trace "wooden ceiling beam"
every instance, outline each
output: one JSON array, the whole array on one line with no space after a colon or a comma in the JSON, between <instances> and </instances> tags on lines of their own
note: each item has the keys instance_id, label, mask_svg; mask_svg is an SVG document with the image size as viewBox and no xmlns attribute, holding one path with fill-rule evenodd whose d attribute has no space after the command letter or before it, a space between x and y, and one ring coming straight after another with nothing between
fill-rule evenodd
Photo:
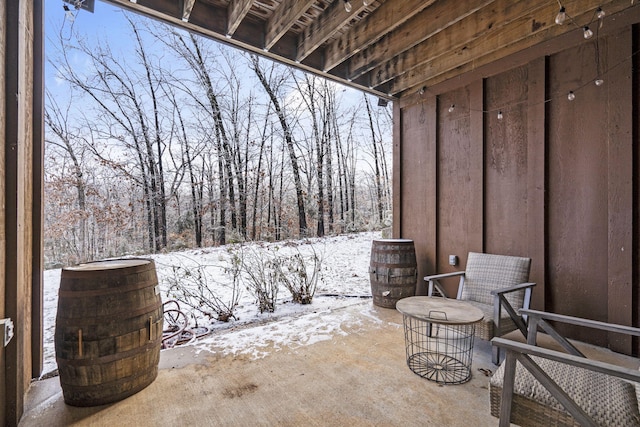
<instances>
[{"instance_id":1,"label":"wooden ceiling beam","mask_svg":"<svg viewBox=\"0 0 640 427\"><path fill-rule=\"evenodd\" d=\"M422 85L429 87L461 73L492 62L524 49L531 47L545 40L573 31L582 36L582 29L572 25L557 25L554 21L557 10L557 4L549 4L544 7L522 16L496 31L492 31L481 37L470 39L467 43L452 49L445 55L441 54L390 81L390 94L396 95L410 88ZM580 11L573 11L575 21L581 25L586 25L593 16L597 7L601 6L606 7L607 13L612 14L629 7L629 0L616 0L603 3L597 0L583 0L580 4Z\"/></svg>"},{"instance_id":2,"label":"wooden ceiling beam","mask_svg":"<svg viewBox=\"0 0 640 427\"><path fill-rule=\"evenodd\" d=\"M298 48L297 61L302 61L327 40L334 35L343 27L351 21L351 19L366 8L361 2L359 7L353 7L350 13L346 11L342 0L338 0L331 3L318 18L309 25L299 37L297 46Z\"/></svg>"},{"instance_id":3,"label":"wooden ceiling beam","mask_svg":"<svg viewBox=\"0 0 640 427\"><path fill-rule=\"evenodd\" d=\"M254 0L231 0L228 7L228 19L227 36L232 36L236 30L251 8Z\"/></svg>"},{"instance_id":4,"label":"wooden ceiling beam","mask_svg":"<svg viewBox=\"0 0 640 427\"><path fill-rule=\"evenodd\" d=\"M187 22L189 21L190 15L191 13L196 0L183 0L183 6L182 21Z\"/></svg>"},{"instance_id":5,"label":"wooden ceiling beam","mask_svg":"<svg viewBox=\"0 0 640 427\"><path fill-rule=\"evenodd\" d=\"M325 51L325 57L324 70L330 70L350 57L378 40L387 33L393 30L435 2L435 0L405 0L401 1L389 0L384 3L377 9L330 44Z\"/></svg>"},{"instance_id":6,"label":"wooden ceiling beam","mask_svg":"<svg viewBox=\"0 0 640 427\"><path fill-rule=\"evenodd\" d=\"M276 9L271 17L267 22L265 36L264 38L265 42L264 49L269 50L293 25L315 2L312 0L283 0Z\"/></svg>"},{"instance_id":7,"label":"wooden ceiling beam","mask_svg":"<svg viewBox=\"0 0 640 427\"><path fill-rule=\"evenodd\" d=\"M495 0L468 0L452 2L437 2L414 16L403 25L383 36L380 40L352 56L349 60L349 78L354 79L391 59L395 56L423 42L432 36L472 14Z\"/></svg>"},{"instance_id":8,"label":"wooden ceiling beam","mask_svg":"<svg viewBox=\"0 0 640 427\"><path fill-rule=\"evenodd\" d=\"M437 86L439 91L450 82L456 77L464 73L468 76L473 75L475 71L480 71L479 75L485 77L494 74L483 69L490 70L494 63L501 62L507 64L499 69L511 69L528 63L532 55L523 53L531 48L536 50L535 57L550 55L584 42L581 31L574 27L573 34L569 31L564 33L560 33L552 27L537 35L550 42L536 44L532 47L525 45L525 39L504 47L504 52L497 51L483 57L478 60L453 69L439 75L430 80L426 83L432 88ZM605 6L607 15L619 14L609 22L605 22L600 34L604 37L622 28L637 23L640 18L640 5L636 5L630 8L629 1L619 0ZM424 84L408 89L405 93L417 92ZM581 18L588 19L593 13L585 13Z\"/></svg>"},{"instance_id":9,"label":"wooden ceiling beam","mask_svg":"<svg viewBox=\"0 0 640 427\"><path fill-rule=\"evenodd\" d=\"M166 14L172 17L180 19L182 18L183 11L182 2L180 2L169 0L136 0L135 4L132 0L126 1L120 0L121 3L129 3L141 7L148 8L154 11L162 14Z\"/></svg>"},{"instance_id":10,"label":"wooden ceiling beam","mask_svg":"<svg viewBox=\"0 0 640 427\"><path fill-rule=\"evenodd\" d=\"M429 62L443 55L448 55L457 49L465 48L470 41L492 34L501 32L504 27L517 20L519 25L523 25L524 21L531 19L532 22L521 29L523 33L529 34L533 33L532 27L540 30L543 25L555 25L554 20L558 8L557 4L548 4L542 9L531 2L514 2L510 0L496 0L496 1L450 26L446 30L436 34L424 42L400 54L389 61L374 68L371 72L371 79L374 87ZM537 8L537 15L533 16ZM598 0L586 0L594 2Z\"/></svg>"}]
</instances>

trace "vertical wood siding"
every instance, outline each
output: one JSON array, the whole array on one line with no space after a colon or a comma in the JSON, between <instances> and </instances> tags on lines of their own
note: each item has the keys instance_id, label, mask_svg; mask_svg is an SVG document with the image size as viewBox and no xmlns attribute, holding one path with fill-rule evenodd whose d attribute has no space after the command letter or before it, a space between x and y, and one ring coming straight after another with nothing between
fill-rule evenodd
<instances>
[{"instance_id":1,"label":"vertical wood siding","mask_svg":"<svg viewBox=\"0 0 640 427\"><path fill-rule=\"evenodd\" d=\"M468 251L477 251L532 257L531 280L539 284L534 290L533 304L535 308L593 319L638 326L638 239L639 231L638 172L638 79L633 73L631 56L635 51L631 25L599 37L600 64L605 84L596 87L596 40L576 42L573 46L556 46L550 55L533 56L525 64L508 68L496 63L494 72L457 88L431 88L430 96L438 99L424 124L417 125L422 109L420 100L405 99L396 112L400 119L400 194L396 195L395 214L401 225L396 232L415 241L421 272L445 272L464 268ZM571 328L568 333L575 338L631 353L632 341L608 334L590 334ZM447 260L450 253L461 257L460 266L450 267ZM576 100L568 101L568 90L575 90Z\"/></svg>"}]
</instances>

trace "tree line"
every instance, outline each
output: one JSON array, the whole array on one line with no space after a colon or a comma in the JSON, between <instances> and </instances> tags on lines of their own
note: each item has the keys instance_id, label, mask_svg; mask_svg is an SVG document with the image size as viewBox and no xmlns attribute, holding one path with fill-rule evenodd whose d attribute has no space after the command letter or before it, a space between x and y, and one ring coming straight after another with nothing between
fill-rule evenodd
<instances>
[{"instance_id":1,"label":"tree line","mask_svg":"<svg viewBox=\"0 0 640 427\"><path fill-rule=\"evenodd\" d=\"M66 264L132 253L144 253L249 240L278 240L380 228L388 225L391 199L389 154L391 133L391 114L388 107L376 107L368 95L356 93L337 84L184 31L123 12L129 32L125 45L69 30L48 41L46 58L57 74L54 86L47 80L45 107L45 260L50 264Z\"/></svg>"}]
</instances>

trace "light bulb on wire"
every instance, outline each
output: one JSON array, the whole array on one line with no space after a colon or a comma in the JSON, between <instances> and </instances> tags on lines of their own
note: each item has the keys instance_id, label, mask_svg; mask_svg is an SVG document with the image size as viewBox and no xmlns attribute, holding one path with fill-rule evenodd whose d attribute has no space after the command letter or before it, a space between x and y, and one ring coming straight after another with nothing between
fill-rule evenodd
<instances>
[{"instance_id":1,"label":"light bulb on wire","mask_svg":"<svg viewBox=\"0 0 640 427\"><path fill-rule=\"evenodd\" d=\"M344 4L345 10L348 14L349 13L352 11L352 5L350 1L348 0L344 0Z\"/></svg>"},{"instance_id":2,"label":"light bulb on wire","mask_svg":"<svg viewBox=\"0 0 640 427\"><path fill-rule=\"evenodd\" d=\"M65 12L66 19L70 21L68 22L72 22L75 20L75 16L73 11L66 5L63 5L63 8Z\"/></svg>"},{"instance_id":3,"label":"light bulb on wire","mask_svg":"<svg viewBox=\"0 0 640 427\"><path fill-rule=\"evenodd\" d=\"M607 15L601 7L597 7L599 8L596 11L596 15L598 19L602 19Z\"/></svg>"},{"instance_id":4,"label":"light bulb on wire","mask_svg":"<svg viewBox=\"0 0 640 427\"><path fill-rule=\"evenodd\" d=\"M557 15L556 14L555 22L556 24L561 25L565 22L567 17L565 8L566 7L562 6L561 7Z\"/></svg>"},{"instance_id":5,"label":"light bulb on wire","mask_svg":"<svg viewBox=\"0 0 640 427\"><path fill-rule=\"evenodd\" d=\"M571 101L575 100L575 96L576 97L574 92L573 91L569 91L568 95L567 96L568 100Z\"/></svg>"},{"instance_id":6,"label":"light bulb on wire","mask_svg":"<svg viewBox=\"0 0 640 427\"><path fill-rule=\"evenodd\" d=\"M370 2L370 0L363 0L363 6L365 7L369 6Z\"/></svg>"},{"instance_id":7,"label":"light bulb on wire","mask_svg":"<svg viewBox=\"0 0 640 427\"><path fill-rule=\"evenodd\" d=\"M448 109L448 112L451 113L454 111L455 107L456 106L452 104Z\"/></svg>"},{"instance_id":8,"label":"light bulb on wire","mask_svg":"<svg viewBox=\"0 0 640 427\"><path fill-rule=\"evenodd\" d=\"M584 26L583 29L583 35L584 39L590 39L594 34L592 30L587 26Z\"/></svg>"},{"instance_id":9,"label":"light bulb on wire","mask_svg":"<svg viewBox=\"0 0 640 427\"><path fill-rule=\"evenodd\" d=\"M504 119L503 118L503 114L502 111L499 111L497 115L497 119L500 120Z\"/></svg>"},{"instance_id":10,"label":"light bulb on wire","mask_svg":"<svg viewBox=\"0 0 640 427\"><path fill-rule=\"evenodd\" d=\"M604 80L603 79L598 77L598 78L594 80L594 84L597 86L602 86L604 84Z\"/></svg>"}]
</instances>

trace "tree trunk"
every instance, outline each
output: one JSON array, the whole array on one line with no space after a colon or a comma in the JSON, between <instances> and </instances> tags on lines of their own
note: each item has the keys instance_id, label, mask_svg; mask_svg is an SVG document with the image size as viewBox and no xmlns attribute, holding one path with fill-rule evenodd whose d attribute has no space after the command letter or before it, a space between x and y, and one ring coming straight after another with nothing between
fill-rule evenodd
<instances>
[{"instance_id":1,"label":"tree trunk","mask_svg":"<svg viewBox=\"0 0 640 427\"><path fill-rule=\"evenodd\" d=\"M276 112L283 130L291 164L297 200L299 231L299 237L305 237L307 234L307 228L305 208L302 186L297 157L295 151L292 133L283 110L282 110L278 99L272 87L266 79L262 70L259 65L258 57L253 54L253 69L270 99Z\"/></svg>"},{"instance_id":2,"label":"tree trunk","mask_svg":"<svg viewBox=\"0 0 640 427\"><path fill-rule=\"evenodd\" d=\"M369 121L369 126L371 131L374 161L375 193L376 193L377 209L379 225L383 223L383 195L381 177L380 164L379 166L380 160L378 154L375 131L373 123L372 113L369 101L366 93L364 96L367 113Z\"/></svg>"}]
</instances>

